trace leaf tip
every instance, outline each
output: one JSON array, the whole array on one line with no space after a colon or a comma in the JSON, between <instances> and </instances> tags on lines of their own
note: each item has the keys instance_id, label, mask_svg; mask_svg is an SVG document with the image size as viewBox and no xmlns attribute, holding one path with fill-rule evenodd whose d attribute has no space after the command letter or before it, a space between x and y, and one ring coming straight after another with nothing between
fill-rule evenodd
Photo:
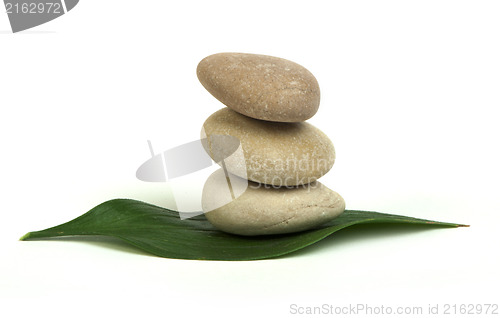
<instances>
[{"instance_id":1,"label":"leaf tip","mask_svg":"<svg viewBox=\"0 0 500 318\"><path fill-rule=\"evenodd\" d=\"M18 240L23 241L24 241L29 239L31 235L31 232L28 233L24 235Z\"/></svg>"}]
</instances>

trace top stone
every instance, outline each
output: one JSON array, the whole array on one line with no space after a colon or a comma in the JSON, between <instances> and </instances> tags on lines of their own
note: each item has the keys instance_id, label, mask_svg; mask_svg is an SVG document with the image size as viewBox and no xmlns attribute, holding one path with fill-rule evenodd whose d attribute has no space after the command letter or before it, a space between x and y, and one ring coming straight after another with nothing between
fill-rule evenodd
<instances>
[{"instance_id":1,"label":"top stone","mask_svg":"<svg viewBox=\"0 0 500 318\"><path fill-rule=\"evenodd\" d=\"M320 92L318 83L314 76L306 69L300 65L284 59L270 56L240 53L219 53L204 58L197 67L197 75L201 83L214 97L233 110L247 116L257 119L280 122L300 122L311 118L318 110L320 99Z\"/></svg>"}]
</instances>

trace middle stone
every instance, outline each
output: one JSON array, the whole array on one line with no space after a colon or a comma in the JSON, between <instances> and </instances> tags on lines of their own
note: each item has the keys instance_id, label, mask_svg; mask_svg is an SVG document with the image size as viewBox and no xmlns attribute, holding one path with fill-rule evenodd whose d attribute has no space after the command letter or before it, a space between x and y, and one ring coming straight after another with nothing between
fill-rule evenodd
<instances>
[{"instance_id":1,"label":"middle stone","mask_svg":"<svg viewBox=\"0 0 500 318\"><path fill-rule=\"evenodd\" d=\"M333 166L335 159L335 151L332 142L324 133L314 126L306 122L288 123L271 122L254 119L237 113L227 108L223 108L213 114L205 121L201 134L203 141L203 146L212 159L228 170L229 172L252 181L277 186L292 186L306 184L313 182L328 172ZM232 136L239 140L245 159L232 160L238 156L228 157L227 152L223 144L209 142L220 136ZM222 161L219 159L229 157ZM235 145L227 145L232 148Z\"/></svg>"}]
</instances>

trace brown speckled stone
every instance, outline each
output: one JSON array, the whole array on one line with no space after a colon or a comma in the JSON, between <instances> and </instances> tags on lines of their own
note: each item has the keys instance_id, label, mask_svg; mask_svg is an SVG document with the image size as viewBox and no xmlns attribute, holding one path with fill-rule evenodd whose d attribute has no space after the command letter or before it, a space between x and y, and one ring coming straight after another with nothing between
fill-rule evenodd
<instances>
[{"instance_id":1,"label":"brown speckled stone","mask_svg":"<svg viewBox=\"0 0 500 318\"><path fill-rule=\"evenodd\" d=\"M307 230L318 226L335 218L345 210L345 202L340 195L318 182L293 188L275 188L250 182L245 192L229 203L212 210L213 202L223 193L227 192L227 180L222 168L211 175L207 180L203 189L202 204L205 215L209 222L222 231L242 235L263 235L289 233ZM242 178L242 182L248 182Z\"/></svg>"},{"instance_id":2,"label":"brown speckled stone","mask_svg":"<svg viewBox=\"0 0 500 318\"><path fill-rule=\"evenodd\" d=\"M306 69L300 65L285 59L264 55L237 53L219 53L204 58L197 67L197 74L201 83L214 97L233 110L250 117L263 120L282 122L300 122L309 119L317 112L320 101L320 92L318 83L314 76Z\"/></svg>"},{"instance_id":3,"label":"brown speckled stone","mask_svg":"<svg viewBox=\"0 0 500 318\"><path fill-rule=\"evenodd\" d=\"M212 114L205 122L202 131L202 138L219 135L233 136L240 141L244 156L244 162L237 160L233 161L229 159L224 162L229 172L252 181L279 186L285 186L305 184L312 182L324 175L332 168L335 160L335 151L332 142L321 130L306 122L294 123L288 123L268 122L251 118L237 113L228 108L224 108ZM226 150L213 147L208 143L204 143L205 149L212 158L222 157L218 154Z\"/></svg>"}]
</instances>

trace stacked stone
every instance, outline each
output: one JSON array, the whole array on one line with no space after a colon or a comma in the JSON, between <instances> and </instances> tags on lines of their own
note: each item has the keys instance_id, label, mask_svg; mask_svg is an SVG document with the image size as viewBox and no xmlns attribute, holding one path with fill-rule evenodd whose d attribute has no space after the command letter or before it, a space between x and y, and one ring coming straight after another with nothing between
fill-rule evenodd
<instances>
[{"instance_id":1,"label":"stacked stone","mask_svg":"<svg viewBox=\"0 0 500 318\"><path fill-rule=\"evenodd\" d=\"M296 232L314 228L335 218L345 210L345 203L340 195L316 181L331 169L335 160L335 151L332 142L322 131L305 121L315 115L319 107L320 97L319 86L314 76L305 68L293 62L280 58L263 55L236 53L221 53L206 57L198 65L197 74L202 85L216 98L227 106L211 115L205 122L202 131L203 145L210 156L224 168L210 175L204 187L202 205L207 219L216 227L225 232L243 235L264 235ZM216 136L231 137L238 141L237 148L231 141L215 142ZM230 158L238 147L243 152L241 156L234 155ZM228 183L230 188L230 200L224 201L228 196Z\"/></svg>"}]
</instances>

